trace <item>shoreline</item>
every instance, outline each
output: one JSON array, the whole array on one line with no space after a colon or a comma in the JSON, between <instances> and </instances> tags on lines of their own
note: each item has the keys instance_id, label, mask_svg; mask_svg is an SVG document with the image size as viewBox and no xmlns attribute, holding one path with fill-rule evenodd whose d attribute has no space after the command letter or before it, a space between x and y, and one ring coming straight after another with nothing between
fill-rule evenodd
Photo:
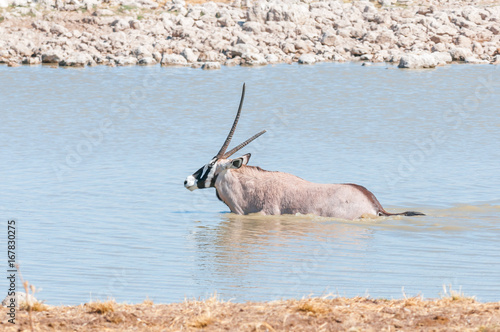
<instances>
[{"instance_id":1,"label":"shoreline","mask_svg":"<svg viewBox=\"0 0 500 332\"><path fill-rule=\"evenodd\" d=\"M454 331L500 331L500 302L482 303L458 294L452 294L448 297L435 300L426 300L416 297L397 300L375 299L363 297L348 298L338 297L330 297L282 300L267 302L256 302L236 303L220 301L216 296L203 301L187 300L181 303L157 304L147 300L140 304L118 304L113 301L88 303L77 306L52 306L40 305L32 313L31 323L26 309L18 310L16 314L16 325L7 322L7 309L2 307L0 311L3 317L0 325L4 331L30 330L30 322L36 331L104 331L122 331L126 330L143 331L197 330L212 331L228 330L251 331L265 330L270 331L380 331L385 330Z\"/></svg>"},{"instance_id":2,"label":"shoreline","mask_svg":"<svg viewBox=\"0 0 500 332\"><path fill-rule=\"evenodd\" d=\"M418 0L338 1L253 1L215 2L177 0L169 1L137 0L119 1L83 0L58 1L52 0L0 0L0 62L10 66L46 64L69 67L79 67L99 65L117 66L138 65L186 66L205 69L220 69L221 65L263 66L268 64L285 63L313 64L319 62L386 62L396 64L401 68L430 68L455 62L475 64L500 64L500 4L492 0L450 2L446 0L434 1Z\"/></svg>"}]
</instances>

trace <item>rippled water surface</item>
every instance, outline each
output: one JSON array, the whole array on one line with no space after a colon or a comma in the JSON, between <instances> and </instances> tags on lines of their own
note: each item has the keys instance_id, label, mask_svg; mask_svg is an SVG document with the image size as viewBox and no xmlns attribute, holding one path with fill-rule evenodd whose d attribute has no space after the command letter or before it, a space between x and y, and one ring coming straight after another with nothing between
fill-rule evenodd
<instances>
[{"instance_id":1,"label":"rippled water surface","mask_svg":"<svg viewBox=\"0 0 500 332\"><path fill-rule=\"evenodd\" d=\"M426 297L439 297L444 284L485 301L500 301L500 68L487 65L454 65L426 71L408 71L382 65L363 67L358 64L323 64L311 66L282 65L259 68L224 68L219 71L153 67L91 68L69 70L40 67L0 68L0 216L3 221L1 245L4 252L8 218L18 222L18 255L24 278L43 290L37 296L50 304L76 304L94 299L112 297L118 301L140 302L147 297L156 302L171 302L196 297L207 297L216 291L223 298L235 301L266 300L332 293L344 296L366 295L391 298L421 294ZM348 222L307 216L236 216L209 189L190 192L183 187L184 178L208 162L219 149L236 113L243 81L248 85L244 110L232 145L237 144L265 128L268 132L240 152L252 154L250 165L288 172L314 182L362 184L372 191L388 211L418 210L428 214L424 217L402 217ZM8 288L3 278L0 293Z\"/></svg>"}]
</instances>

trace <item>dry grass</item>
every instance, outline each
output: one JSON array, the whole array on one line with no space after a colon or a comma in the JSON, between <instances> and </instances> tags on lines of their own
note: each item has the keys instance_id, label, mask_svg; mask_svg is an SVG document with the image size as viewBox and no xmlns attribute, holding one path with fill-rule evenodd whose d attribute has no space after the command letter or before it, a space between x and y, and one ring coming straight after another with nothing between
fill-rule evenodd
<instances>
[{"instance_id":1,"label":"dry grass","mask_svg":"<svg viewBox=\"0 0 500 332\"><path fill-rule=\"evenodd\" d=\"M443 285L443 292L440 296L444 299L449 299L453 301L465 300L474 301L475 301L475 297L473 296L468 296L463 293L461 289L457 291L452 289L452 287L450 284L447 288L446 285Z\"/></svg>"},{"instance_id":2,"label":"dry grass","mask_svg":"<svg viewBox=\"0 0 500 332\"><path fill-rule=\"evenodd\" d=\"M350 330L367 331L397 330L412 331L493 331L500 332L500 303L481 303L467 297L446 297L434 300L425 300L420 297L414 297L397 300L373 299L363 297L351 298L313 298L267 302L230 303L222 301L215 296L203 301L193 300L169 304L154 304L149 299L137 305L118 304L113 301L101 302L92 302L85 305L49 307L46 312L32 311L34 331L203 331L220 331L224 330L255 331L344 331ZM17 314L17 325L11 326L4 321L0 325L1 331L21 331L30 329L28 311L20 310ZM0 308L0 315L6 318L6 308Z\"/></svg>"},{"instance_id":3,"label":"dry grass","mask_svg":"<svg viewBox=\"0 0 500 332\"><path fill-rule=\"evenodd\" d=\"M146 298L142 303L142 304L150 306L154 305L154 302L148 298Z\"/></svg>"},{"instance_id":4,"label":"dry grass","mask_svg":"<svg viewBox=\"0 0 500 332\"><path fill-rule=\"evenodd\" d=\"M319 299L310 298L306 299L299 300L296 306L297 311L300 312L312 315L323 315L329 312L331 307L328 305L328 301L324 301L323 299Z\"/></svg>"},{"instance_id":5,"label":"dry grass","mask_svg":"<svg viewBox=\"0 0 500 332\"><path fill-rule=\"evenodd\" d=\"M114 312L116 303L114 300L109 300L105 302L97 301L96 301L85 304L86 307L90 313L105 314L105 313Z\"/></svg>"},{"instance_id":6,"label":"dry grass","mask_svg":"<svg viewBox=\"0 0 500 332\"><path fill-rule=\"evenodd\" d=\"M192 322L189 323L189 327L190 326L197 328L202 328L206 327L215 321L214 320L214 319L210 313L207 313L200 315L193 318Z\"/></svg>"},{"instance_id":7,"label":"dry grass","mask_svg":"<svg viewBox=\"0 0 500 332\"><path fill-rule=\"evenodd\" d=\"M34 312L38 312L47 311L49 310L49 307L42 302L37 301L32 304L28 304L27 302L24 302L20 304L20 309L23 310L29 311L30 310Z\"/></svg>"}]
</instances>

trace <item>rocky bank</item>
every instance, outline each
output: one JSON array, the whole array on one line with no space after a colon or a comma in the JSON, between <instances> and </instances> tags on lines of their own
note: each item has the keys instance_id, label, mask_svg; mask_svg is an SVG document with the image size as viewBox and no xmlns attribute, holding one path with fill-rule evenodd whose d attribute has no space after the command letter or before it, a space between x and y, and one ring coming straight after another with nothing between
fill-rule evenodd
<instances>
[{"instance_id":1,"label":"rocky bank","mask_svg":"<svg viewBox=\"0 0 500 332\"><path fill-rule=\"evenodd\" d=\"M189 66L206 69L217 69L224 65L238 65L257 66L276 63L312 64L324 61L339 61L391 62L398 64L400 68L429 68L457 61L469 63L500 63L500 2L490 0L433 1L425 0L332 1L292 0L283 1L267 0L223 2L217 3L200 1L106 0L0 0L0 62L15 66L22 64L34 65L44 63L61 66L126 65L142 65Z\"/></svg>"}]
</instances>

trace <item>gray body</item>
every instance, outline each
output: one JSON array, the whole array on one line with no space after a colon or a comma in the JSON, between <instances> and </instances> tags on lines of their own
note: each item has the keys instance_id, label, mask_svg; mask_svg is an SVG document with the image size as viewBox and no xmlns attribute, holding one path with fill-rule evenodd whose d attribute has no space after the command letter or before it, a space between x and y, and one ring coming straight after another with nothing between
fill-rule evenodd
<instances>
[{"instance_id":1,"label":"gray body","mask_svg":"<svg viewBox=\"0 0 500 332\"><path fill-rule=\"evenodd\" d=\"M219 174L215 183L217 195L230 209L233 213L240 214L260 213L266 215L295 214L312 214L320 216L347 219L354 219L385 214L379 203L373 195L363 187L352 184L319 184L310 182L288 173L266 171L256 167L242 165L239 169L230 169Z\"/></svg>"},{"instance_id":2,"label":"gray body","mask_svg":"<svg viewBox=\"0 0 500 332\"><path fill-rule=\"evenodd\" d=\"M215 157L207 164L194 173L188 176L184 182L184 186L191 191L197 189L216 188L218 198L222 200L230 209L233 213L240 214L260 213L267 215L296 214L312 214L320 216L347 219L355 219L363 217L398 215L414 216L423 214L419 212L407 212L392 214L385 211L372 193L362 186L351 184L318 184L309 182L298 177L287 173L265 171L258 167L247 166L251 154L247 154L235 159L227 159L233 154L263 134L265 130L253 136L230 151L226 152L238 122L244 98L245 85L243 91L237 114L232 127L223 145Z\"/></svg>"}]
</instances>

